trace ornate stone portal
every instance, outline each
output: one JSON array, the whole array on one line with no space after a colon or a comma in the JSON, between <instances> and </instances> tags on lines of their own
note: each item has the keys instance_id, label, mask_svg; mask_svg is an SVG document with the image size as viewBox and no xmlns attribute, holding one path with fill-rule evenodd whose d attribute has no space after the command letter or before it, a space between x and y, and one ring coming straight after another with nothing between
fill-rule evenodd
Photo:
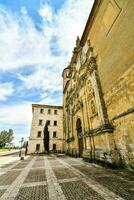
<instances>
[{"instance_id":1,"label":"ornate stone portal","mask_svg":"<svg viewBox=\"0 0 134 200\"><path fill-rule=\"evenodd\" d=\"M132 28L134 24L132 17L134 6L132 1L127 2L107 0L105 1L95 0L92 10L81 38L77 37L76 43L70 63L68 67L63 70L63 87L64 137L66 140L64 147L65 151L71 155L81 156L90 160L118 165L126 165L130 167L134 167L134 137L133 133L134 127L134 78L134 65L133 48L134 38L132 32ZM78 132L77 125L77 121L79 118L81 122L81 131ZM83 150L81 154L80 141L78 141L81 137L81 146Z\"/></svg>"},{"instance_id":2,"label":"ornate stone portal","mask_svg":"<svg viewBox=\"0 0 134 200\"><path fill-rule=\"evenodd\" d=\"M70 65L67 69L69 74L69 84L64 95L65 99L64 100L64 107L66 111L64 117L66 122L67 130L66 134L65 132L66 138L67 143L68 141L67 150L73 155L73 147L75 146L75 151L77 155L82 156L83 151L93 151L94 142L94 135L104 133L113 132L113 127L110 123L108 117L103 96L103 94L97 70L96 58L93 53L93 46L92 48L89 39L83 48L81 47L79 38L77 38L76 43ZM79 129L76 119L81 121L81 126ZM90 152L91 157L95 156L96 153ZM74 137L76 141L70 139ZM90 142L90 145L86 144ZM76 147L74 144L76 142ZM94 151L96 151L95 146Z\"/></svg>"}]
</instances>

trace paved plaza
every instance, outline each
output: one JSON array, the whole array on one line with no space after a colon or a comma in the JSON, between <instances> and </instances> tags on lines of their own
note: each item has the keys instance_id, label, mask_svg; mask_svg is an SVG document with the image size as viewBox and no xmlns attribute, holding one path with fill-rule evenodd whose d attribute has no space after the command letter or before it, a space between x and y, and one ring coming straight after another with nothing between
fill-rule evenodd
<instances>
[{"instance_id":1,"label":"paved plaza","mask_svg":"<svg viewBox=\"0 0 134 200\"><path fill-rule=\"evenodd\" d=\"M134 178L133 173L123 170L116 170L106 169L102 167L96 165L83 162L81 159L77 159L66 157L57 157L53 155L49 156L28 156L24 160L20 161L17 154L4 157L0 157L0 200L8 199L9 200L62 200L114 200L112 199L121 200L125 199L128 200L134 200Z\"/></svg>"}]
</instances>

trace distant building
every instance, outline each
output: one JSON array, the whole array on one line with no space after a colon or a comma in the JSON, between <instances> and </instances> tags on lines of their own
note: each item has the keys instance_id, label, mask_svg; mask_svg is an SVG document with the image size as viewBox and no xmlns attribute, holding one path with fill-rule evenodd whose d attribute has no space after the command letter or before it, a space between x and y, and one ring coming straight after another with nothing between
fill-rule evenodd
<instances>
[{"instance_id":1,"label":"distant building","mask_svg":"<svg viewBox=\"0 0 134 200\"><path fill-rule=\"evenodd\" d=\"M44 128L47 121L48 121L49 125L48 124L49 138L49 147L50 151L55 151L62 152L63 150L63 110L62 106L41 105L38 104L32 104L32 115L33 113L32 122L30 136L29 140L28 151L29 155L31 153L39 153L44 152L44 146L43 142L44 134Z\"/></svg>"},{"instance_id":2,"label":"distant building","mask_svg":"<svg viewBox=\"0 0 134 200\"><path fill-rule=\"evenodd\" d=\"M134 167L134 45L134 33L133 29L134 25L134 1L116 0L95 0L81 39L77 38L76 45L74 49L70 64L63 71L63 117L65 145L65 150L71 155L76 155L92 161L105 162L112 164Z\"/></svg>"}]
</instances>

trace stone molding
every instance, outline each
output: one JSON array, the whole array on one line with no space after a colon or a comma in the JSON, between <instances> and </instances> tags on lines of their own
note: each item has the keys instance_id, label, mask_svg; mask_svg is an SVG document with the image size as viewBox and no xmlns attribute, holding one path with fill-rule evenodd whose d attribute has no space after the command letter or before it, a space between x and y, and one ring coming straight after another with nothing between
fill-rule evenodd
<instances>
[{"instance_id":1,"label":"stone molding","mask_svg":"<svg viewBox=\"0 0 134 200\"><path fill-rule=\"evenodd\" d=\"M113 117L111 120L112 121L116 120L127 115L134 113L134 107L130 108L127 110Z\"/></svg>"},{"instance_id":2,"label":"stone molding","mask_svg":"<svg viewBox=\"0 0 134 200\"><path fill-rule=\"evenodd\" d=\"M110 123L106 123L108 124L104 124L94 129L90 129L88 135L89 136L96 135L104 133L113 133L114 129L114 126Z\"/></svg>"}]
</instances>

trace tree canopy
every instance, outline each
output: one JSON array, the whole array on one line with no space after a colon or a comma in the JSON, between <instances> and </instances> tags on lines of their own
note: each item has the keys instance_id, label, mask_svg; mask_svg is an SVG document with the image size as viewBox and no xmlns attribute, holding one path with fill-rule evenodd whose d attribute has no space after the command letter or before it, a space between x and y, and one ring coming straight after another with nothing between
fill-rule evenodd
<instances>
[{"instance_id":1,"label":"tree canopy","mask_svg":"<svg viewBox=\"0 0 134 200\"><path fill-rule=\"evenodd\" d=\"M8 144L12 142L10 141L12 141L14 137L13 136L14 133L12 129L7 130L9 131L4 130L0 132L0 147L4 147L8 142Z\"/></svg>"}]
</instances>

